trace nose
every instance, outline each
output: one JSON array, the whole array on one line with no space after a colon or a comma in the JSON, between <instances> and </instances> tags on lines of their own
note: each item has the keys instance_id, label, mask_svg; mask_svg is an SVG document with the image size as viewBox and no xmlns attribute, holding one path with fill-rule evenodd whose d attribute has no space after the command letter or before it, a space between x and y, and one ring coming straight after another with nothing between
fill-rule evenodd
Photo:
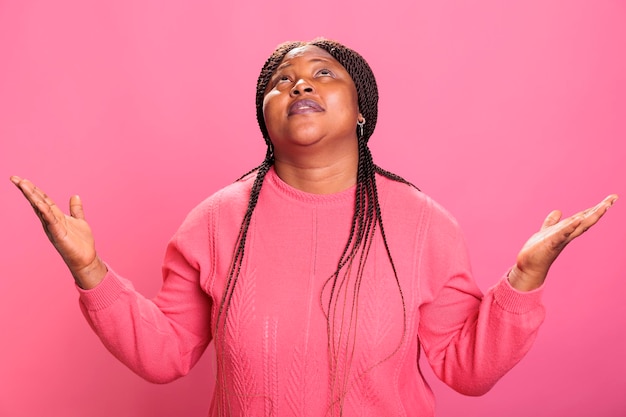
<instances>
[{"instance_id":1,"label":"nose","mask_svg":"<svg viewBox=\"0 0 626 417\"><path fill-rule=\"evenodd\" d=\"M313 93L314 89L312 85L306 80L301 78L294 84L290 92L291 97L292 96L296 96L301 95L305 93Z\"/></svg>"}]
</instances>

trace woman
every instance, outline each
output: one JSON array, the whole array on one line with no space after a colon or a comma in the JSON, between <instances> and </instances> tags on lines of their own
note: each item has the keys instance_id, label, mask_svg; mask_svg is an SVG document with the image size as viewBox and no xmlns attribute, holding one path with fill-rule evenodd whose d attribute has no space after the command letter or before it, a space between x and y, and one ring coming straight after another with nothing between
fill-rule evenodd
<instances>
[{"instance_id":1,"label":"woman","mask_svg":"<svg viewBox=\"0 0 626 417\"><path fill-rule=\"evenodd\" d=\"M481 395L525 355L545 314L539 297L549 268L564 246L595 224L618 197L613 194L592 208L562 220L559 211L552 212L519 253L516 264L483 296L471 277L464 241L456 221L442 208L403 179L374 165L367 144L376 124L378 95L374 76L362 57L345 46L328 40L282 44L265 63L257 83L257 119L268 148L264 163L194 208L168 246L164 262L164 285L153 301L144 298L99 258L78 196L70 199L70 216L65 216L52 200L27 180L11 177L34 208L48 236L68 266L78 286L83 313L108 349L135 372L153 382L167 382L187 373L212 339L216 346L218 373L210 416L434 415L433 396L415 363L423 351L438 377L457 390L468 395Z\"/></svg>"}]
</instances>

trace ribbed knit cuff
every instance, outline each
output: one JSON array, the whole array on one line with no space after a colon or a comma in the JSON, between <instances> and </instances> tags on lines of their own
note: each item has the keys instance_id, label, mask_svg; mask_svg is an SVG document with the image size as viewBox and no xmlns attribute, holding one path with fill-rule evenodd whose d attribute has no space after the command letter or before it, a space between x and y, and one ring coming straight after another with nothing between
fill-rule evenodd
<instances>
[{"instance_id":1,"label":"ribbed knit cuff","mask_svg":"<svg viewBox=\"0 0 626 417\"><path fill-rule=\"evenodd\" d=\"M494 299L499 306L506 311L515 314L525 314L542 305L541 299L544 289L544 285L531 291L520 291L512 287L506 274L503 278L496 286L494 289Z\"/></svg>"},{"instance_id":2,"label":"ribbed knit cuff","mask_svg":"<svg viewBox=\"0 0 626 417\"><path fill-rule=\"evenodd\" d=\"M112 305L115 301L119 299L120 295L127 290L123 283L118 278L109 267L109 269L103 280L94 288L87 290L83 289L76 285L76 287L80 295L80 299L83 304L88 310L95 311L105 309Z\"/></svg>"}]
</instances>

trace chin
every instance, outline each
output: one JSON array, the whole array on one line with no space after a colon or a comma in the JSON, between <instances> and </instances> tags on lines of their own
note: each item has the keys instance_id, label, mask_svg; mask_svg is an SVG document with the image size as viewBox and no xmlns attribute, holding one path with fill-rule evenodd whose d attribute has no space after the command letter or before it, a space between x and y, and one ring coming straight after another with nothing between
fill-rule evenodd
<instances>
[{"instance_id":1,"label":"chin","mask_svg":"<svg viewBox=\"0 0 626 417\"><path fill-rule=\"evenodd\" d=\"M282 139L275 142L275 144L282 143L286 146L292 145L307 146L311 146L321 142L327 136L324 132L320 132L318 129L312 128L301 128L291 134L282 135Z\"/></svg>"},{"instance_id":2,"label":"chin","mask_svg":"<svg viewBox=\"0 0 626 417\"><path fill-rule=\"evenodd\" d=\"M292 148L310 148L314 147L322 142L322 138L317 136L312 137L303 137L293 138L288 141L285 145Z\"/></svg>"}]
</instances>

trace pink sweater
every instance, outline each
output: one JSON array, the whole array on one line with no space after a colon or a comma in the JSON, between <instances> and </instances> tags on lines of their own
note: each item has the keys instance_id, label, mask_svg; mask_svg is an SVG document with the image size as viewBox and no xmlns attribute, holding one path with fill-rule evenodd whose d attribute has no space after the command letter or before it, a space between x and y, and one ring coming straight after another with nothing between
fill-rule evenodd
<instances>
[{"instance_id":1,"label":"pink sweater","mask_svg":"<svg viewBox=\"0 0 626 417\"><path fill-rule=\"evenodd\" d=\"M402 339L404 315L398 289L380 235L375 238L364 273L359 300L355 347L349 369L342 369L349 377L344 389L343 416L434 416L434 398L416 363L423 352L438 377L463 394L480 395L490 389L495 382L522 358L531 346L544 316L540 290L526 293L515 291L504 277L483 296L472 279L464 239L454 218L424 194L403 184L378 176L377 181L384 225L405 301L407 330ZM329 416L330 399L327 321L320 300L322 287L334 271L346 243L354 207L354 188L332 195L312 195L297 190L282 182L271 168L265 180L250 227L244 264L227 319L226 349L222 358L225 372L216 389L227 393L225 403L214 397L209 415L216 417L225 406L235 416ZM79 290L81 307L87 319L108 349L132 370L148 380L161 383L171 381L187 373L209 344L218 308L252 181L252 176L219 191L192 210L168 246L164 262L162 290L150 301L135 291L129 282L110 270L102 283L90 291Z\"/></svg>"}]
</instances>

